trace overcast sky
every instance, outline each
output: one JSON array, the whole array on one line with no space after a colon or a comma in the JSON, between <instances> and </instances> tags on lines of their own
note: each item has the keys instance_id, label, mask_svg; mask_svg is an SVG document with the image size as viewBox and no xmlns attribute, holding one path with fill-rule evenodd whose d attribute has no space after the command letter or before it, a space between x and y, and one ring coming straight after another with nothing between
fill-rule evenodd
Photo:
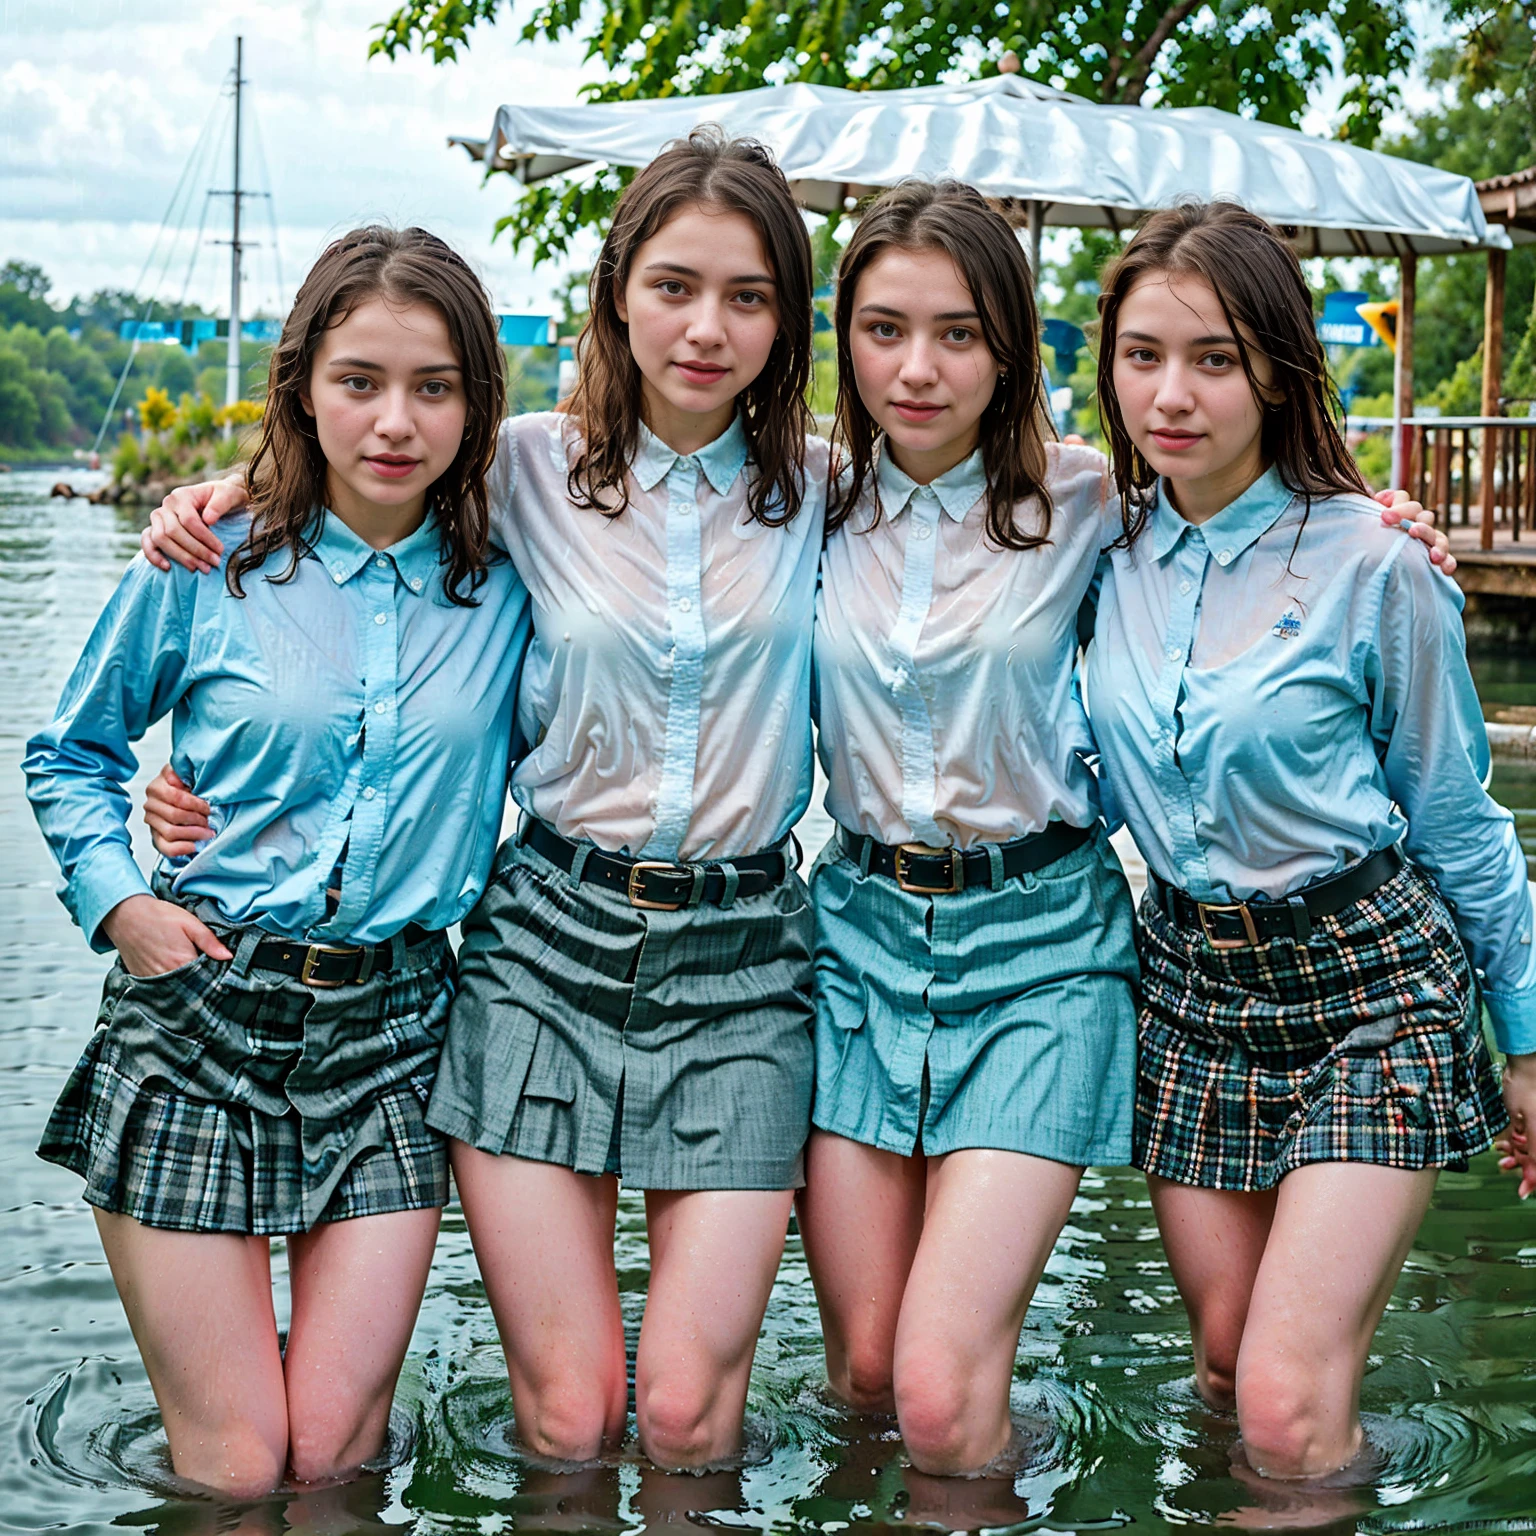
<instances>
[{"instance_id":1,"label":"overcast sky","mask_svg":"<svg viewBox=\"0 0 1536 1536\"><path fill-rule=\"evenodd\" d=\"M501 102L571 103L590 74L576 45L517 44L512 21L478 29L460 63L434 67L416 54L393 63L366 57L371 27L389 13L395 0L0 0L0 258L37 262L53 277L55 302L99 287L133 288L154 245L168 201L207 122L222 130L228 110L219 96L231 65L234 37L243 33L256 129L245 136L248 185L260 185L264 149L287 298L328 238L370 218L426 225L456 245L477 266L502 310L543 310L560 271L535 272L490 233L515 196L509 177L481 186L480 167L445 142L450 133L485 136ZM190 223L166 262L157 256L144 287L173 302L190 275L190 297L224 312L228 293L227 252L193 238L206 184L194 188ZM259 246L246 257L247 309L279 307L266 206L246 207ZM227 234L228 199L210 202L204 239ZM1326 132L1330 91L1323 91L1307 128ZM1433 12L1428 0L1414 5L1422 28ZM227 151L214 185L228 187Z\"/></svg>"},{"instance_id":2,"label":"overcast sky","mask_svg":"<svg viewBox=\"0 0 1536 1536\"><path fill-rule=\"evenodd\" d=\"M54 281L54 301L102 287L132 287L143 267L178 179L212 112L216 131L225 125L219 94L232 65L234 37L241 33L258 134L245 134L246 185L260 184L257 137L266 154L287 297L328 238L370 218L427 225L474 261L502 309L542 309L557 273L534 274L491 229L513 200L511 182L503 176L482 189L479 166L444 141L450 132L485 136L502 101L572 103L585 78L578 46L517 45L512 24L481 28L460 63L434 67L414 54L395 63L366 57L371 27L393 9L392 0L0 0L0 257L42 264ZM246 257L248 305L273 307L277 292L266 208L248 203L245 216L261 245ZM193 264L190 297L223 310L228 302L228 251L204 244ZM166 270L161 296L174 300L187 276L203 196L198 187L189 224ZM228 234L228 198L210 204L205 237ZM229 186L228 151L220 156L217 186Z\"/></svg>"}]
</instances>

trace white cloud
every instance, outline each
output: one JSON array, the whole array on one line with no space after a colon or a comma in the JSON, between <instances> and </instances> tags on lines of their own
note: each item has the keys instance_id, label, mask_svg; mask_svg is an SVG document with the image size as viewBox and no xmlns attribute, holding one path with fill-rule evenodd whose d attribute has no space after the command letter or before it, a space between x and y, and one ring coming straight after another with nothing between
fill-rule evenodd
<instances>
[{"instance_id":1,"label":"white cloud","mask_svg":"<svg viewBox=\"0 0 1536 1536\"><path fill-rule=\"evenodd\" d=\"M55 280L55 298L105 287L133 286L184 168L207 126L224 140L216 165L207 140L180 241L166 266L161 295L174 300L191 265L191 298L220 306L228 290L225 252L192 241L207 186L229 186L227 108L220 95L232 61L234 36L242 33L255 122L244 139L248 186L268 167L284 282L289 294L327 238L371 217L427 225L457 246L481 270L499 303L509 308L540 307L560 273L534 270L490 233L514 193L503 177L481 189L479 167L445 141L450 133L483 135L502 101L571 103L590 74L575 43L521 45L511 10L493 27L480 27L459 63L435 67L415 55L395 62L366 58L371 28L389 13L393 0L232 0L213 5L167 0L148 6L113 0L0 0L0 257L39 262ZM253 203L245 217L258 246L246 260L254 302L272 305L277 292L267 209ZM209 202L204 239L227 235L228 199Z\"/></svg>"}]
</instances>

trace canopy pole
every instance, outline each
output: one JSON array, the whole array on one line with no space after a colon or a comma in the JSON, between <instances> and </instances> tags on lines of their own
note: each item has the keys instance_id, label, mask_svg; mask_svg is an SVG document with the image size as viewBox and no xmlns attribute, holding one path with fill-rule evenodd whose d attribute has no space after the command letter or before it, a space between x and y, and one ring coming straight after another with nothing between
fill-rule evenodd
<instances>
[{"instance_id":1,"label":"canopy pole","mask_svg":"<svg viewBox=\"0 0 1536 1536\"><path fill-rule=\"evenodd\" d=\"M1485 418L1501 415L1500 406L1505 298L1506 254L1502 249L1489 249L1485 292L1484 349L1482 388L1482 413ZM1495 468L1498 458L1500 428L1486 427L1483 432L1480 545L1483 550L1492 550L1495 512Z\"/></svg>"},{"instance_id":2,"label":"canopy pole","mask_svg":"<svg viewBox=\"0 0 1536 1536\"><path fill-rule=\"evenodd\" d=\"M1391 489L1406 488L1411 469L1412 427L1404 424L1414 413L1413 364L1414 313L1416 294L1417 254L1406 249L1399 257L1400 269L1399 304L1396 331Z\"/></svg>"},{"instance_id":3,"label":"canopy pole","mask_svg":"<svg viewBox=\"0 0 1536 1536\"><path fill-rule=\"evenodd\" d=\"M1040 283L1041 250L1044 217L1047 205L1039 200L1031 199L1026 202L1027 222L1030 246L1030 264L1033 277L1035 294L1038 298Z\"/></svg>"}]
</instances>

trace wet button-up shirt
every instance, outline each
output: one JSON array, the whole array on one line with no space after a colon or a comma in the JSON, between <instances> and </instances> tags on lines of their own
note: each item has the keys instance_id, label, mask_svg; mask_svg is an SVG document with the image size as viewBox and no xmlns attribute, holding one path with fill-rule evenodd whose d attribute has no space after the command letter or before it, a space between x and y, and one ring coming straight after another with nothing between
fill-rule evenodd
<instances>
[{"instance_id":1,"label":"wet button-up shirt","mask_svg":"<svg viewBox=\"0 0 1536 1536\"><path fill-rule=\"evenodd\" d=\"M494 526L532 594L534 633L518 701L519 726L533 746L513 776L516 803L572 839L590 841L603 850L668 861L722 859L762 850L782 840L808 804L811 782L810 666L816 578L825 503L826 445L813 439L807 452L805 501L789 525L771 528L750 518L747 503L754 470L740 421L696 454L680 456L644 429L630 476L630 505L615 517L570 501L567 476L580 444L570 417L551 413L518 417L505 424L491 487Z\"/></svg>"},{"instance_id":2,"label":"wet button-up shirt","mask_svg":"<svg viewBox=\"0 0 1536 1536\"><path fill-rule=\"evenodd\" d=\"M1163 880L1209 902L1283 896L1402 839L1405 852L1432 876L1451 907L1505 1050L1536 1050L1536 959L1526 867L1510 814L1487 795L1490 761L1482 714L1465 658L1459 590L1432 567L1417 544L1379 523L1379 509L1362 496L1313 501L1309 515L1272 469L1223 511L1198 527L1185 522L1160 493L1141 541L1108 557L1087 668L1087 701L1106 770L1106 800L1122 813L1150 867Z\"/></svg>"},{"instance_id":3,"label":"wet button-up shirt","mask_svg":"<svg viewBox=\"0 0 1536 1536\"><path fill-rule=\"evenodd\" d=\"M489 873L505 800L514 691L527 633L527 593L507 560L493 565L472 609L450 604L444 595L435 522L386 550L374 550L328 513L318 540L289 583L246 574L243 599L231 596L220 573L159 572L137 557L101 616L63 694L56 721L30 741L24 765L37 818L64 874L63 900L97 949L108 948L100 922L118 902L149 889L129 850L127 782L138 767L131 746L155 719L173 714L173 767L210 805L215 835L194 856L166 862L178 894L209 898L231 923L255 923L290 937L375 943L414 923L436 930L457 922L474 902ZM340 867L340 905L327 917L326 888ZM243 539L249 522L241 517L223 536L231 552Z\"/></svg>"},{"instance_id":4,"label":"wet button-up shirt","mask_svg":"<svg viewBox=\"0 0 1536 1536\"><path fill-rule=\"evenodd\" d=\"M881 452L870 499L827 541L816 625L816 693L828 812L839 824L882 841L968 847L1039 832L1052 818L1085 827L1099 814L1095 779L1084 760L1094 749L1073 682L1078 610L1092 581L1101 545L1115 535L1106 525L1107 467L1103 456L1085 447L1050 444L1048 483L1054 506L1049 544L1028 550L998 549L985 535L985 481L980 451L927 486L918 486ZM1040 509L1028 502L1016 510L1017 525L1033 531ZM876 495L883 515L871 528Z\"/></svg>"}]
</instances>

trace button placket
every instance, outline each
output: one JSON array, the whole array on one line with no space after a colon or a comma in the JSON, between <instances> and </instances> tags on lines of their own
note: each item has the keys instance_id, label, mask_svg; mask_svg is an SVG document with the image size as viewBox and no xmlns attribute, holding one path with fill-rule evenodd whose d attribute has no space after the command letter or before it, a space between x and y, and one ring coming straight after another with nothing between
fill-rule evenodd
<instances>
[{"instance_id":1,"label":"button placket","mask_svg":"<svg viewBox=\"0 0 1536 1536\"><path fill-rule=\"evenodd\" d=\"M666 732L660 780L655 805L654 832L642 851L649 857L674 858L684 839L692 814L706 637L703 620L701 519L698 513L701 471L696 458L679 459L666 476L667 613L671 651Z\"/></svg>"},{"instance_id":2,"label":"button placket","mask_svg":"<svg viewBox=\"0 0 1536 1536\"><path fill-rule=\"evenodd\" d=\"M1161 733L1155 748L1156 771L1169 819L1169 835L1180 869L1197 869L1197 879L1204 879L1205 860L1196 834L1194 792L1179 756L1178 708L1196 637L1205 576L1212 555L1199 529L1190 529L1173 557L1179 580L1169 613L1163 664L1154 700Z\"/></svg>"},{"instance_id":3,"label":"button placket","mask_svg":"<svg viewBox=\"0 0 1536 1536\"><path fill-rule=\"evenodd\" d=\"M902 816L917 839L937 844L943 839L934 821L936 785L935 753L930 715L919 682L916 652L931 608L937 541L933 536L941 507L931 491L914 495L908 513L909 525L903 560L902 596L897 620L890 633L894 697L901 716Z\"/></svg>"}]
</instances>

